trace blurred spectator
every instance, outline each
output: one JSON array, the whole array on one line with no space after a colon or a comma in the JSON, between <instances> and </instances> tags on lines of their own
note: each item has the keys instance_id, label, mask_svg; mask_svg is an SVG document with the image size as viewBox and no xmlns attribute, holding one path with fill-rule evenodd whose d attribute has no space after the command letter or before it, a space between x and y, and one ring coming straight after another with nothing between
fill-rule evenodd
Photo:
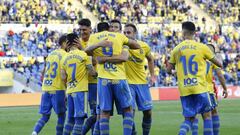
<instances>
[{"instance_id":1,"label":"blurred spectator","mask_svg":"<svg viewBox=\"0 0 240 135\"><path fill-rule=\"evenodd\" d=\"M115 1L115 0L110 1L100 0L102 1L92 0L88 0L87 5L86 5L88 9L96 15L101 20L103 20L120 19L122 23L132 22L135 23L161 23L180 22L184 20L189 19L193 20L195 17L191 12L191 7L187 5L186 4L184 0L177 0L179 1L173 0L127 0L129 1L123 0L119 0Z\"/></svg>"},{"instance_id":2,"label":"blurred spectator","mask_svg":"<svg viewBox=\"0 0 240 135\"><path fill-rule=\"evenodd\" d=\"M76 20L77 18L81 16L81 13L79 9L77 9L73 8L73 4L72 0L1 0L0 3L0 16L1 16L0 20L2 23L15 22L21 23L29 25L30 23L39 22L49 22L53 20L59 20L67 22L72 22Z\"/></svg>"},{"instance_id":3,"label":"blurred spectator","mask_svg":"<svg viewBox=\"0 0 240 135\"><path fill-rule=\"evenodd\" d=\"M204 9L215 18L218 23L224 24L228 24L234 22L240 21L240 11L239 9L240 5L240 1L238 0L195 0L195 3L199 4L202 9Z\"/></svg>"}]
</instances>

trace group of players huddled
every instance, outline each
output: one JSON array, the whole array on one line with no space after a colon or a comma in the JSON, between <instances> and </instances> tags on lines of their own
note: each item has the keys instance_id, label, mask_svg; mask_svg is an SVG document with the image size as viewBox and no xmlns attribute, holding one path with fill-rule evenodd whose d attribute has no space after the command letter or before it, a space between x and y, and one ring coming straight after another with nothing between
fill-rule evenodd
<instances>
[{"instance_id":1,"label":"group of players huddled","mask_svg":"<svg viewBox=\"0 0 240 135\"><path fill-rule=\"evenodd\" d=\"M91 128L93 135L109 135L109 120L113 113L113 105L115 104L118 114L122 115L123 119L123 135L133 135L137 134L134 122L134 113L137 105L139 110L143 112L142 127L142 135L149 135L152 121L152 101L148 85L147 77L145 69L145 59L147 59L149 71L151 76L149 80L152 85L155 81L154 70L154 61L152 56L150 47L144 42L137 40L137 27L133 24L126 24L122 33L122 27L121 22L117 20L113 20L109 22L101 22L97 24L97 32L92 34L91 21L88 19L82 19L78 22L80 35L72 33L66 35L62 35L59 39L59 48L50 53L46 59L42 88L43 92L39 111L42 116L35 125L32 135L37 135L48 121L50 117L52 107L57 115L56 135L85 135ZM214 46L210 45L208 46L195 42L193 39L195 28L193 22L184 22L182 26L185 40L174 48L171 55L170 62L165 62L170 73L176 66L178 82L185 121L182 124L179 131L179 135L184 135L191 129L194 135L198 134L198 121L195 115L202 114L204 121L204 135L218 134L219 128L219 118L216 109L216 102L214 93L212 75L213 70L216 70L221 83L224 89L224 96L227 97L225 81L220 71L221 63L214 54ZM87 117L87 110L89 104L91 112L91 116ZM67 120L65 123L66 109L68 111Z\"/></svg>"}]
</instances>

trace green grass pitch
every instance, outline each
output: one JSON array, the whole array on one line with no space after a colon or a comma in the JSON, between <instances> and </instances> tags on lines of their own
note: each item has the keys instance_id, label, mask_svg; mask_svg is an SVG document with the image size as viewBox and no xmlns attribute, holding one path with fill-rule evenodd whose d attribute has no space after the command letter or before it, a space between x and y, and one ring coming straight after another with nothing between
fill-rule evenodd
<instances>
[{"instance_id":1,"label":"green grass pitch","mask_svg":"<svg viewBox=\"0 0 240 135\"><path fill-rule=\"evenodd\" d=\"M34 126L36 122L40 116L38 113L38 107L34 106L35 107L14 107L0 108L0 135L30 135ZM153 121L151 131L151 135L177 135L179 128L179 126L183 120L181 113L181 105L179 101L160 101L158 102L154 102L153 117ZM220 135L240 135L240 99L229 99L227 100L221 100L218 108L220 114L221 124ZM122 135L122 117L116 115L110 119L110 135ZM49 121L45 126L40 134L41 135L55 135L55 130L56 116L54 113ZM141 134L141 125L142 115L141 111L136 113L135 121L137 126L137 130L139 135ZM199 134L202 134L202 120L200 120L199 127Z\"/></svg>"}]
</instances>

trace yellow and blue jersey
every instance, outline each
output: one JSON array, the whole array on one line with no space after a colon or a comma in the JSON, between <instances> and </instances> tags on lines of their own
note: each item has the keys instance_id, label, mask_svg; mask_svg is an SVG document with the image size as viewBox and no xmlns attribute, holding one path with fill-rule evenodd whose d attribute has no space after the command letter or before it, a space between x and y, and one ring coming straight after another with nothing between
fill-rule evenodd
<instances>
[{"instance_id":1,"label":"yellow and blue jersey","mask_svg":"<svg viewBox=\"0 0 240 135\"><path fill-rule=\"evenodd\" d=\"M91 62L89 58L85 52L80 50L73 50L68 53L67 53L61 62L62 62L62 70L63 68L66 72L67 76L67 94L71 93L84 91L88 91L88 76L87 65L91 65Z\"/></svg>"},{"instance_id":2,"label":"yellow and blue jersey","mask_svg":"<svg viewBox=\"0 0 240 135\"><path fill-rule=\"evenodd\" d=\"M210 59L214 58L214 54L212 52L206 45L196 42L192 40L185 40L178 45L174 48L171 54L170 61L170 63L175 64L175 65L177 72L178 82L178 86L180 91L180 95L182 96L186 96L194 94L200 94L206 92L208 92L207 86L206 75L206 59L210 60Z\"/></svg>"},{"instance_id":3,"label":"yellow and blue jersey","mask_svg":"<svg viewBox=\"0 0 240 135\"><path fill-rule=\"evenodd\" d=\"M128 44L128 39L125 35L118 33L117 33L105 31L101 32L94 34L91 35L89 41L88 40L88 45L93 45L100 42L104 40L108 40L112 42L113 43L112 47L102 47L95 49L93 55L94 57L101 56L107 56L120 55L122 52L123 46L124 44ZM111 79L126 79L126 77L124 63L115 64L107 62L103 64L98 64L97 70L98 72L98 77L102 78Z\"/></svg>"},{"instance_id":4,"label":"yellow and blue jersey","mask_svg":"<svg viewBox=\"0 0 240 135\"><path fill-rule=\"evenodd\" d=\"M46 65L45 69L44 78L42 86L42 90L45 91L52 91L61 90L65 90L65 86L64 83L61 78L61 61L63 57L67 54L63 49L57 49L50 53L46 59Z\"/></svg>"},{"instance_id":5,"label":"yellow and blue jersey","mask_svg":"<svg viewBox=\"0 0 240 135\"><path fill-rule=\"evenodd\" d=\"M146 43L141 41L137 41L139 44L141 48L139 49L134 50L132 49L129 50L129 58L127 62L125 62L125 68L127 72L126 77L127 75L127 80L129 84L147 84L147 77L145 69L145 60L146 56L147 56L151 53L151 49L150 48Z\"/></svg>"},{"instance_id":6,"label":"yellow and blue jersey","mask_svg":"<svg viewBox=\"0 0 240 135\"><path fill-rule=\"evenodd\" d=\"M92 84L96 84L97 82L97 78L94 77L90 75L89 74L88 79L89 83ZM86 42L81 39L80 42L84 50L87 46L87 43L89 42ZM97 70L97 65L94 65L95 70Z\"/></svg>"},{"instance_id":7,"label":"yellow and blue jersey","mask_svg":"<svg viewBox=\"0 0 240 135\"><path fill-rule=\"evenodd\" d=\"M218 69L220 68L218 67L214 64L213 65L210 61L206 61L207 66L206 69L207 67L206 72L206 76L207 86L210 93L213 94L214 92L213 76L213 70Z\"/></svg>"}]
</instances>

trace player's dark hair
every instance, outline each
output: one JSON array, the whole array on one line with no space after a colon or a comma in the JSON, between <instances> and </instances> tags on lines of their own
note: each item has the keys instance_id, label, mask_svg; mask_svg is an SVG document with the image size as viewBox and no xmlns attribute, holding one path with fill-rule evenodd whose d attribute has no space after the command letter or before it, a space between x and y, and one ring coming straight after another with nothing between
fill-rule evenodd
<instances>
[{"instance_id":1,"label":"player's dark hair","mask_svg":"<svg viewBox=\"0 0 240 135\"><path fill-rule=\"evenodd\" d=\"M137 33L137 29L135 25L131 23L127 24L126 23L125 27L132 27L135 33L136 31Z\"/></svg>"},{"instance_id":2,"label":"player's dark hair","mask_svg":"<svg viewBox=\"0 0 240 135\"><path fill-rule=\"evenodd\" d=\"M212 47L213 49L214 54L215 52L215 46L212 44L211 43L207 44L207 45Z\"/></svg>"},{"instance_id":3,"label":"player's dark hair","mask_svg":"<svg viewBox=\"0 0 240 135\"><path fill-rule=\"evenodd\" d=\"M110 26L109 25L107 22L101 22L97 24L97 31L100 32L108 30L106 31L108 31Z\"/></svg>"},{"instance_id":4,"label":"player's dark hair","mask_svg":"<svg viewBox=\"0 0 240 135\"><path fill-rule=\"evenodd\" d=\"M118 23L120 27L120 30L122 30L122 26L120 21L116 19L114 19L110 21L111 25L113 23Z\"/></svg>"},{"instance_id":5,"label":"player's dark hair","mask_svg":"<svg viewBox=\"0 0 240 135\"><path fill-rule=\"evenodd\" d=\"M67 37L65 34L63 35L59 38L58 43L61 47L65 41L66 43Z\"/></svg>"},{"instance_id":6,"label":"player's dark hair","mask_svg":"<svg viewBox=\"0 0 240 135\"><path fill-rule=\"evenodd\" d=\"M83 25L84 26L91 27L91 21L89 19L85 18L82 19L78 21L78 25Z\"/></svg>"},{"instance_id":7,"label":"player's dark hair","mask_svg":"<svg viewBox=\"0 0 240 135\"><path fill-rule=\"evenodd\" d=\"M182 25L182 29L184 29L190 32L195 32L196 28L194 23L189 21L185 21L187 22L183 22Z\"/></svg>"},{"instance_id":8,"label":"player's dark hair","mask_svg":"<svg viewBox=\"0 0 240 135\"><path fill-rule=\"evenodd\" d=\"M74 46L72 45L76 42L74 40L79 38L77 34L73 33L71 33L67 35L67 42L69 47Z\"/></svg>"}]
</instances>

